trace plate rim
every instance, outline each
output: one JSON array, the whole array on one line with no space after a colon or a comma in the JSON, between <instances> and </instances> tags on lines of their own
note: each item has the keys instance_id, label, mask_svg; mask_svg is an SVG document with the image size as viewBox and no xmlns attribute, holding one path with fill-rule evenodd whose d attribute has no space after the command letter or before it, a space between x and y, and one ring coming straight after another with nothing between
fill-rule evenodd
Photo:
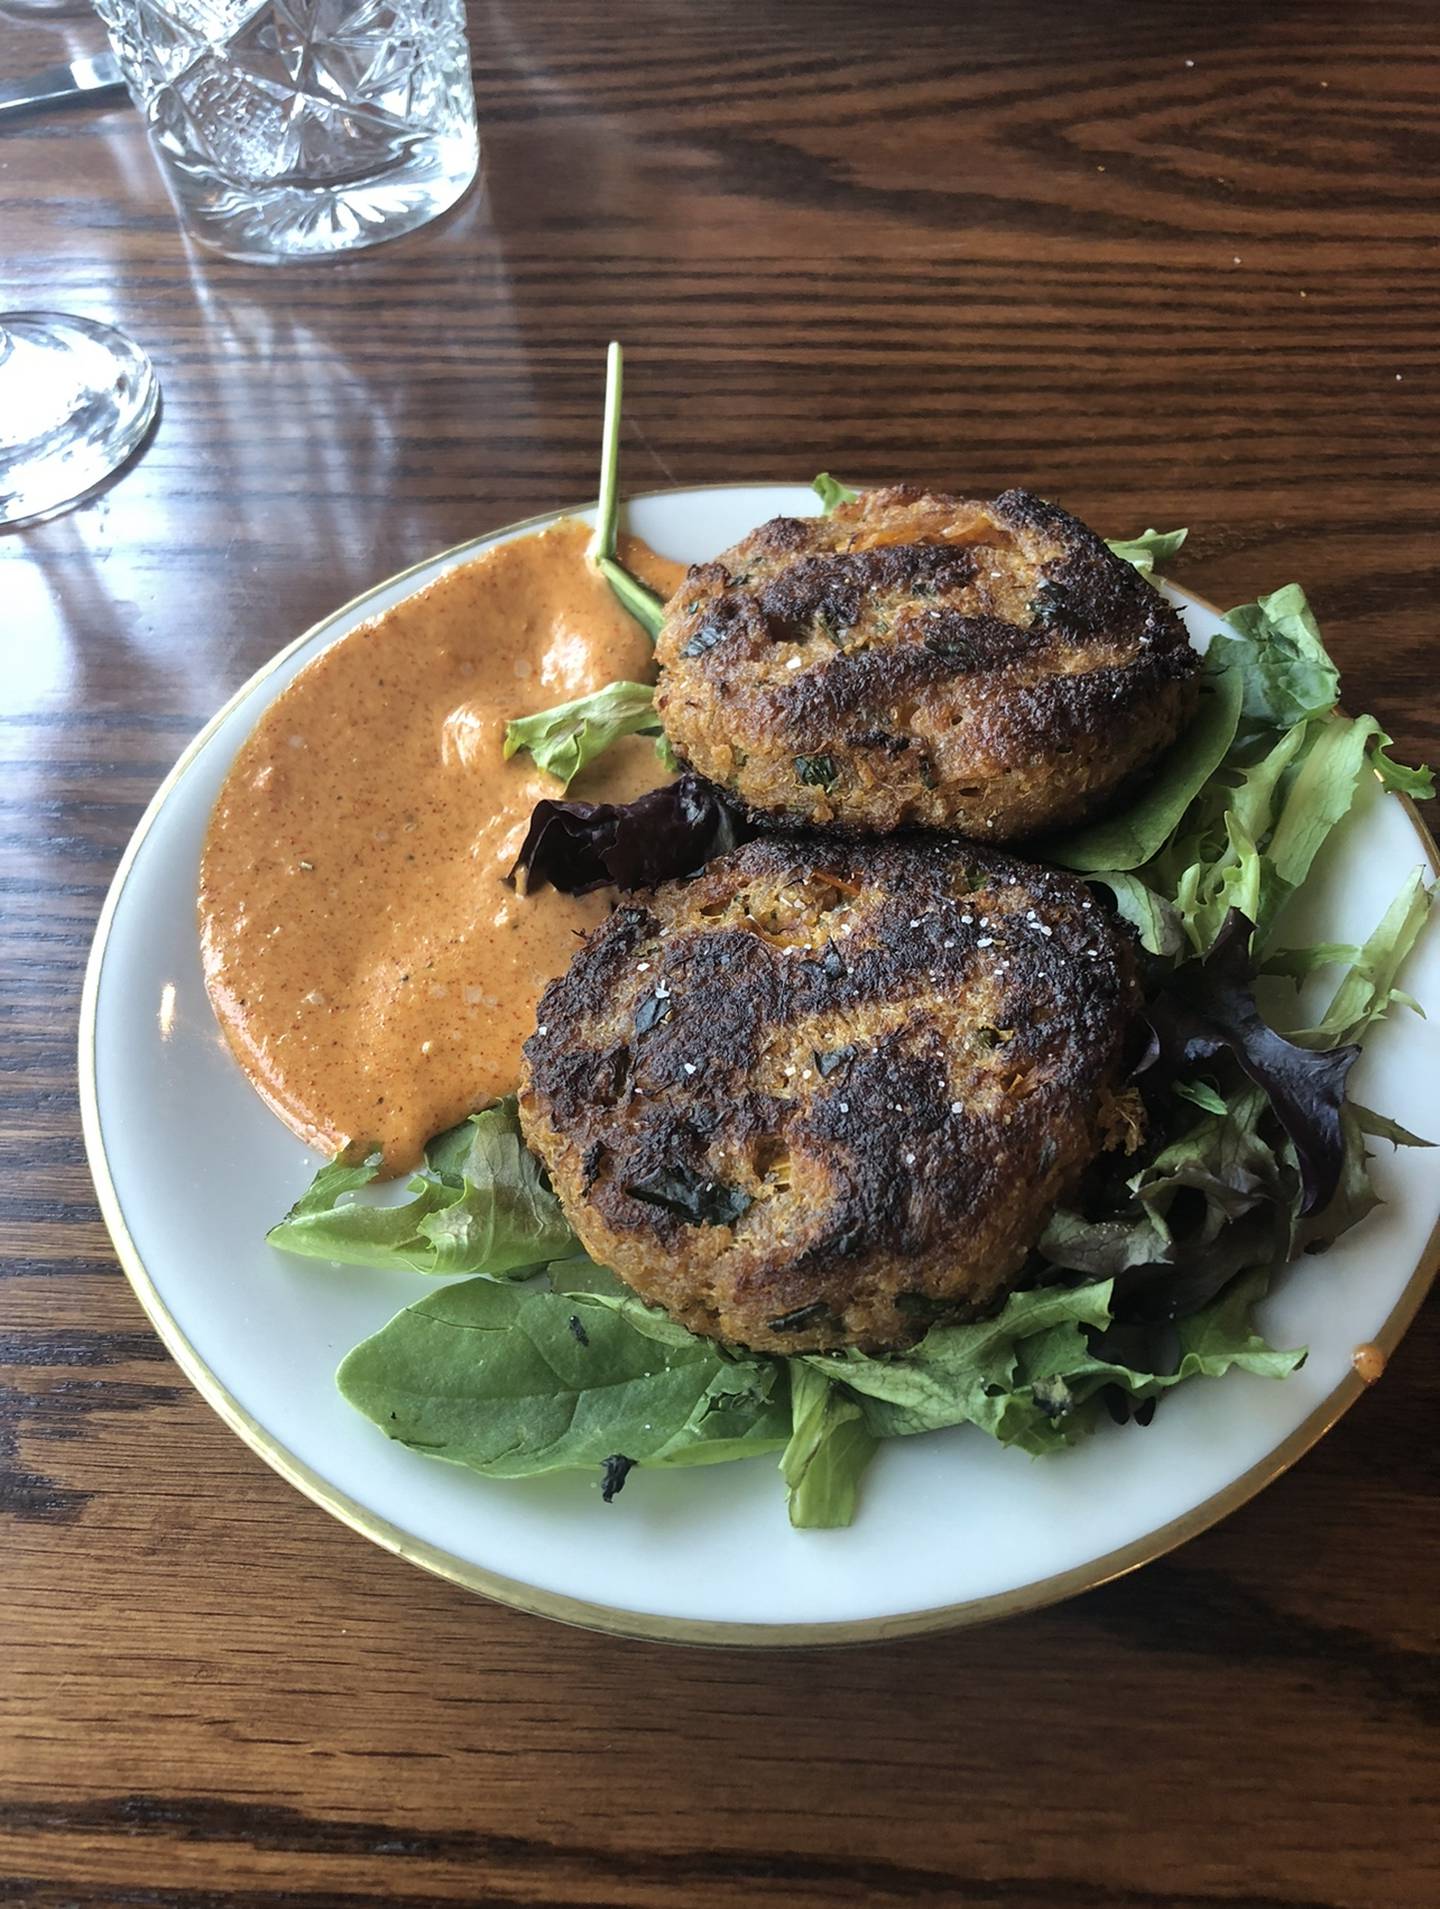
<instances>
[{"instance_id":1,"label":"plate rim","mask_svg":"<svg viewBox=\"0 0 1440 1909\"><path fill-rule=\"evenodd\" d=\"M254 671L194 735L154 792L120 857L99 915L84 974L79 1015L78 1078L82 1133L98 1203L120 1267L157 1336L196 1391L228 1428L285 1481L343 1525L409 1564L505 1606L581 1629L648 1642L769 1649L877 1643L980 1625L1036 1611L1105 1585L1170 1553L1243 1506L1291 1468L1342 1418L1369 1386L1352 1370L1267 1457L1180 1517L1087 1563L1007 1591L888 1616L804 1623L755 1623L660 1616L548 1591L482 1567L407 1533L322 1477L241 1406L202 1358L167 1306L134 1243L110 1169L100 1120L96 1068L96 1032L100 978L115 913L138 854L178 783L232 711L301 648L383 592L438 565L512 537L597 508L593 501L520 518L433 553L367 588L320 618ZM1375 1341L1388 1363L1440 1269L1440 1228L1438 1221ZM1440 877L1440 848L1412 798L1394 791L1434 874ZM721 484L664 487L629 495L628 502L741 489L784 488L735 479ZM1188 588L1181 594L1223 619L1224 612Z\"/></svg>"}]
</instances>

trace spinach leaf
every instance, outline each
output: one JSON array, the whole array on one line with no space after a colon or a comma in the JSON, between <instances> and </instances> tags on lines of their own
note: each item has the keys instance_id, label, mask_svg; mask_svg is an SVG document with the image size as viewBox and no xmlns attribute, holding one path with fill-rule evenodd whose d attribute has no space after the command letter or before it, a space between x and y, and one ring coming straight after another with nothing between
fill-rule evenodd
<instances>
[{"instance_id":1,"label":"spinach leaf","mask_svg":"<svg viewBox=\"0 0 1440 1909\"><path fill-rule=\"evenodd\" d=\"M822 505L821 515L828 516L841 504L856 501L859 494L856 490L846 487L827 472L822 472L812 481L812 486Z\"/></svg>"},{"instance_id":2,"label":"spinach leaf","mask_svg":"<svg viewBox=\"0 0 1440 1909\"><path fill-rule=\"evenodd\" d=\"M431 1147L428 1169L409 1181L410 1200L396 1206L358 1204L344 1197L361 1181L340 1176L335 1165L321 1169L308 1193L267 1236L271 1244L289 1253L356 1265L400 1268L431 1275L483 1274L494 1279L529 1272L573 1248L575 1240L538 1162L522 1142L513 1097L471 1118Z\"/></svg>"},{"instance_id":3,"label":"spinach leaf","mask_svg":"<svg viewBox=\"0 0 1440 1909\"><path fill-rule=\"evenodd\" d=\"M678 1165L667 1169L659 1169L625 1187L630 1198L664 1209L691 1225L729 1226L748 1211L753 1202L743 1189L716 1181L688 1167Z\"/></svg>"},{"instance_id":4,"label":"spinach leaf","mask_svg":"<svg viewBox=\"0 0 1440 1909\"><path fill-rule=\"evenodd\" d=\"M861 1404L825 1373L800 1359L788 1362L792 1420L791 1436L780 1459L780 1470L787 1486L790 1523L798 1529L838 1528L850 1525L855 1518L859 1481L879 1443L867 1425Z\"/></svg>"},{"instance_id":5,"label":"spinach leaf","mask_svg":"<svg viewBox=\"0 0 1440 1909\"><path fill-rule=\"evenodd\" d=\"M504 755L507 760L521 749L530 751L537 765L567 786L585 767L619 738L633 734L657 735L662 732L650 685L617 681L587 696L506 723Z\"/></svg>"},{"instance_id":6,"label":"spinach leaf","mask_svg":"<svg viewBox=\"0 0 1440 1909\"><path fill-rule=\"evenodd\" d=\"M802 784L818 786L827 791L836 779L838 772L834 758L827 754L813 755L799 755L794 758L794 765L798 779Z\"/></svg>"},{"instance_id":7,"label":"spinach leaf","mask_svg":"<svg viewBox=\"0 0 1440 1909\"><path fill-rule=\"evenodd\" d=\"M1223 761L1234 738L1241 708L1242 682L1235 672L1222 666L1223 654L1207 661L1197 713L1160 768L1134 801L1114 816L1039 845L1039 858L1085 874L1136 869L1163 848L1197 794L1209 781Z\"/></svg>"},{"instance_id":8,"label":"spinach leaf","mask_svg":"<svg viewBox=\"0 0 1440 1909\"><path fill-rule=\"evenodd\" d=\"M513 1477L602 1466L622 1455L641 1467L707 1464L780 1450L790 1436L790 1410L779 1362L731 1357L713 1343L686 1334L683 1343L653 1338L598 1298L473 1279L445 1286L405 1310L346 1357L336 1378L342 1395L394 1440L491 1476ZM574 1316L582 1319L583 1339L570 1328Z\"/></svg>"},{"instance_id":9,"label":"spinach leaf","mask_svg":"<svg viewBox=\"0 0 1440 1909\"><path fill-rule=\"evenodd\" d=\"M1148 529L1135 538L1127 540L1107 540L1108 547L1113 554L1129 563L1147 580L1151 579L1156 565L1167 563L1180 549L1188 537L1188 530L1182 528L1167 532Z\"/></svg>"},{"instance_id":10,"label":"spinach leaf","mask_svg":"<svg viewBox=\"0 0 1440 1909\"><path fill-rule=\"evenodd\" d=\"M664 600L637 578L620 562L617 553L619 500L618 493L619 427L623 386L623 352L619 343L611 340L607 353L607 371L602 433L601 469L596 527L589 546L589 557L620 603L655 640L664 621Z\"/></svg>"}]
</instances>

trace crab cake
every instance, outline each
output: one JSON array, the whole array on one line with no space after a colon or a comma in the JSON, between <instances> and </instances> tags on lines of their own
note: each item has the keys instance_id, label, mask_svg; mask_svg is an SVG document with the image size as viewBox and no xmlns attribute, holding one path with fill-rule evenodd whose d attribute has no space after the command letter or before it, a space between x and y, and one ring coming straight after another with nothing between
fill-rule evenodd
<instances>
[{"instance_id":1,"label":"crab cake","mask_svg":"<svg viewBox=\"0 0 1440 1909\"><path fill-rule=\"evenodd\" d=\"M662 672L655 702L675 752L761 817L884 833L908 825L949 828L973 838L1009 841L1087 819L1171 744L1196 706L1199 660L1173 607L1083 524L1030 493L1012 489L988 504L898 486L870 492L823 518L774 518L711 563L692 569L669 603L656 649Z\"/></svg>"},{"instance_id":2,"label":"crab cake","mask_svg":"<svg viewBox=\"0 0 1440 1909\"><path fill-rule=\"evenodd\" d=\"M1121 1086L1123 1048L1138 994L1129 946L1079 881L952 840L902 837L876 842L802 833L761 838L613 912L543 995L520 1094L521 1122L588 1254L693 1331L769 1352L905 1345L936 1320L982 1310L1015 1281L1050 1212L1101 1149L1133 1131L1133 1094Z\"/></svg>"}]
</instances>

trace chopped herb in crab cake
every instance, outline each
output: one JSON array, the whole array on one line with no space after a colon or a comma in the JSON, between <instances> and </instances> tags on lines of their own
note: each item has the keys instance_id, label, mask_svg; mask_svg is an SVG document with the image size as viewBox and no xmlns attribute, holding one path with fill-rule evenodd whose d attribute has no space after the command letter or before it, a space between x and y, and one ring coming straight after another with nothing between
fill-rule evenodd
<instances>
[{"instance_id":1,"label":"chopped herb in crab cake","mask_svg":"<svg viewBox=\"0 0 1440 1909\"><path fill-rule=\"evenodd\" d=\"M543 997L519 1105L527 1141L545 1164L567 1218L589 1255L692 1331L774 1353L911 1344L935 1321L992 1305L1015 1280L1053 1210L1101 1149L1135 1139L1135 1098L1120 1081L1138 991L1128 942L1080 881L959 842L910 838L867 844L809 835L765 837L708 864L699 876L619 907Z\"/></svg>"},{"instance_id":2,"label":"chopped herb in crab cake","mask_svg":"<svg viewBox=\"0 0 1440 1909\"><path fill-rule=\"evenodd\" d=\"M1083 524L1052 504L1019 489L983 503L900 485L841 502L824 517L772 519L711 562L692 569L669 602L656 647L661 673L654 702L676 756L729 791L756 817L881 832L918 824L1003 842L1078 823L1102 809L1172 744L1196 707L1200 663L1177 613L1150 583Z\"/></svg>"}]
</instances>

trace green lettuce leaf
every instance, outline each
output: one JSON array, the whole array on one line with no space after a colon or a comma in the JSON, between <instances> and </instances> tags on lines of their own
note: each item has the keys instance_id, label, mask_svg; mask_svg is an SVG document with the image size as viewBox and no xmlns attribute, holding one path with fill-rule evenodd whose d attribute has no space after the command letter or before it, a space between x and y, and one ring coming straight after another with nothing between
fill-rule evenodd
<instances>
[{"instance_id":1,"label":"green lettuce leaf","mask_svg":"<svg viewBox=\"0 0 1440 1909\"><path fill-rule=\"evenodd\" d=\"M1190 1377L1217 1377L1235 1367L1269 1377L1282 1378L1304 1360L1303 1351L1271 1348L1254 1327L1253 1312L1268 1287L1268 1272L1260 1268L1234 1281L1214 1300L1174 1326L1177 1356L1172 1371L1143 1370L1108 1355L1106 1348L1111 1315L1112 1281L1071 1288L1037 1288L1013 1294L996 1318L976 1325L934 1328L912 1351L880 1358L857 1353L811 1355L806 1360L864 1398L866 1421L877 1436L903 1436L970 1422L997 1439L1038 1456L1064 1447L1093 1426L1101 1392L1114 1387L1130 1401L1143 1404Z\"/></svg>"},{"instance_id":2,"label":"green lettuce leaf","mask_svg":"<svg viewBox=\"0 0 1440 1909\"><path fill-rule=\"evenodd\" d=\"M378 1161L359 1169L342 1168L338 1162L321 1169L309 1190L267 1237L271 1244L290 1253L346 1264L399 1268L431 1275L484 1274L492 1279L530 1272L575 1248L574 1238L539 1163L522 1142L513 1098L475 1116L431 1145L426 1170L409 1181L410 1200L394 1206L355 1203L347 1196L374 1176Z\"/></svg>"},{"instance_id":3,"label":"green lettuce leaf","mask_svg":"<svg viewBox=\"0 0 1440 1909\"><path fill-rule=\"evenodd\" d=\"M823 1371L799 1359L789 1361L792 1433L779 1462L787 1486L790 1523L797 1528L836 1528L851 1525L855 1516L860 1478L877 1448L877 1440L867 1424L861 1404Z\"/></svg>"},{"instance_id":4,"label":"green lettuce leaf","mask_svg":"<svg viewBox=\"0 0 1440 1909\"><path fill-rule=\"evenodd\" d=\"M506 723L504 755L507 760L522 749L530 751L537 765L567 786L594 759L624 735L661 733L661 723L654 707L652 686L618 680L591 694Z\"/></svg>"},{"instance_id":5,"label":"green lettuce leaf","mask_svg":"<svg viewBox=\"0 0 1440 1909\"><path fill-rule=\"evenodd\" d=\"M1108 1325L1111 1286L1108 1281L1072 1289L1049 1287L1012 1294L996 1317L974 1324L935 1327L909 1352L876 1357L856 1351L806 1355L805 1362L864 1397L869 1430L877 1437L903 1436L969 1422L1002 1441L1033 1451L1048 1450L1068 1441L1044 1408L1035 1406L1019 1376L1019 1344L1027 1338L1048 1336L1058 1328ZM1084 1354L1084 1341L1075 1340L1073 1357Z\"/></svg>"},{"instance_id":6,"label":"green lettuce leaf","mask_svg":"<svg viewBox=\"0 0 1440 1909\"><path fill-rule=\"evenodd\" d=\"M1409 796L1413 800L1428 800L1434 797L1434 773L1428 766L1411 767L1392 761L1386 753L1391 744L1391 738L1382 732L1372 753L1371 762L1383 785L1389 790Z\"/></svg>"},{"instance_id":7,"label":"green lettuce leaf","mask_svg":"<svg viewBox=\"0 0 1440 1909\"><path fill-rule=\"evenodd\" d=\"M1367 1030L1397 1004L1422 1013L1419 1003L1395 985L1400 969L1415 945L1434 904L1437 888L1426 883L1424 871L1417 868L1403 886L1362 948L1351 949L1339 944L1322 944L1307 953L1329 960L1351 959L1319 1023L1287 1036L1301 1046L1325 1048L1362 1039ZM1307 951L1288 951L1277 958L1276 972L1299 974Z\"/></svg>"},{"instance_id":8,"label":"green lettuce leaf","mask_svg":"<svg viewBox=\"0 0 1440 1909\"><path fill-rule=\"evenodd\" d=\"M1163 533L1152 528L1146 530L1137 537L1129 540L1107 540L1108 547L1113 554L1131 564L1144 578L1151 579L1157 564L1164 564L1176 555L1187 539L1188 531L1185 527Z\"/></svg>"},{"instance_id":9,"label":"green lettuce leaf","mask_svg":"<svg viewBox=\"0 0 1440 1909\"><path fill-rule=\"evenodd\" d=\"M1186 944L1179 913L1173 904L1135 875L1118 871L1094 871L1087 878L1093 883L1098 883L1110 889L1120 918L1134 928L1145 951L1158 956L1173 956Z\"/></svg>"},{"instance_id":10,"label":"green lettuce leaf","mask_svg":"<svg viewBox=\"0 0 1440 1909\"><path fill-rule=\"evenodd\" d=\"M1373 717L1363 716L1353 719L1338 717L1319 725L1289 788L1266 851L1276 876L1287 894L1301 885L1325 839L1352 806L1364 767L1369 740L1381 732Z\"/></svg>"},{"instance_id":11,"label":"green lettuce leaf","mask_svg":"<svg viewBox=\"0 0 1440 1909\"><path fill-rule=\"evenodd\" d=\"M1301 721L1330 712L1339 698L1339 673L1324 646L1319 627L1302 588L1294 583L1228 612L1225 619L1236 636L1225 644L1244 684L1243 720L1276 729L1287 729Z\"/></svg>"},{"instance_id":12,"label":"green lettuce leaf","mask_svg":"<svg viewBox=\"0 0 1440 1909\"><path fill-rule=\"evenodd\" d=\"M820 499L822 507L821 515L829 516L841 503L854 502L859 494L856 490L846 487L827 472L822 472L812 481L812 488Z\"/></svg>"},{"instance_id":13,"label":"green lettuce leaf","mask_svg":"<svg viewBox=\"0 0 1440 1909\"><path fill-rule=\"evenodd\" d=\"M1222 1117L1227 1111L1226 1102L1208 1082L1176 1080L1171 1083L1171 1093L1208 1112Z\"/></svg>"},{"instance_id":14,"label":"green lettuce leaf","mask_svg":"<svg viewBox=\"0 0 1440 1909\"><path fill-rule=\"evenodd\" d=\"M285 1225L329 1211L348 1195L374 1181L379 1172L382 1156L377 1150L360 1162L350 1163L342 1153L318 1170L309 1187L294 1204L281 1224Z\"/></svg>"},{"instance_id":15,"label":"green lettuce leaf","mask_svg":"<svg viewBox=\"0 0 1440 1909\"><path fill-rule=\"evenodd\" d=\"M1085 874L1132 870L1151 860L1165 845L1199 792L1205 787L1228 754L1239 720L1243 689L1241 677L1207 657L1198 710L1189 728L1167 754L1162 766L1133 802L1114 816L1040 845L1037 852L1042 859Z\"/></svg>"},{"instance_id":16,"label":"green lettuce leaf","mask_svg":"<svg viewBox=\"0 0 1440 1909\"><path fill-rule=\"evenodd\" d=\"M642 1466L705 1465L782 1449L791 1437L791 1414L781 1362L731 1357L711 1342L686 1334L682 1342L653 1338L598 1298L474 1279L447 1285L406 1309L345 1357L336 1379L342 1395L394 1440L491 1476L512 1478L559 1470L586 1470L622 1458Z\"/></svg>"},{"instance_id":17,"label":"green lettuce leaf","mask_svg":"<svg viewBox=\"0 0 1440 1909\"><path fill-rule=\"evenodd\" d=\"M1272 1267L1286 1256L1299 1185L1298 1167L1268 1117L1268 1098L1248 1082L1224 1097L1206 1082L1173 1083L1182 1103L1201 1104L1204 1117L1196 1121L1175 1104L1156 1152L1106 1202L1096 1218L1062 1207L1052 1214L1036 1250L1054 1267L1114 1281L1114 1308L1128 1321L1166 1322L1206 1307L1242 1270Z\"/></svg>"}]
</instances>

